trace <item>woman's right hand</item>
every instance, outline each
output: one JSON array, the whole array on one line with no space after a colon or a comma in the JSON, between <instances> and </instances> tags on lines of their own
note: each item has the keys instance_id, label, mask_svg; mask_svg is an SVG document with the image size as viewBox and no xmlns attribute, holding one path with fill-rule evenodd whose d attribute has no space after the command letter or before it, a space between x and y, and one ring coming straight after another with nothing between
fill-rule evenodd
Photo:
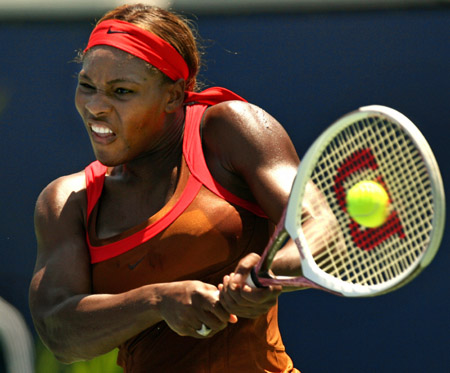
<instances>
[{"instance_id":1,"label":"woman's right hand","mask_svg":"<svg viewBox=\"0 0 450 373\"><path fill-rule=\"evenodd\" d=\"M162 317L173 331L182 336L189 336L199 338L206 338L196 332L203 324L212 331L206 336L210 337L227 327L228 322L234 323L237 322L237 318L226 311L219 302L219 292L216 286L198 281L183 281L164 284L164 289L161 293L160 305L159 309Z\"/></svg>"}]
</instances>

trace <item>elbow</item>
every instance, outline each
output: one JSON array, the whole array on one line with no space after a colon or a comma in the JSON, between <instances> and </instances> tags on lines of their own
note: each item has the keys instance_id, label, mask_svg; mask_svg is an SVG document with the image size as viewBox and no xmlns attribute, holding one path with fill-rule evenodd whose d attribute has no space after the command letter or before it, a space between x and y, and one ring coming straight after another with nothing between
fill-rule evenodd
<instances>
[{"instance_id":1,"label":"elbow","mask_svg":"<svg viewBox=\"0 0 450 373\"><path fill-rule=\"evenodd\" d=\"M73 350L68 347L66 343L62 342L48 341L44 341L44 343L54 356L60 363L67 364L71 364L83 360L76 356L75 355Z\"/></svg>"},{"instance_id":2,"label":"elbow","mask_svg":"<svg viewBox=\"0 0 450 373\"><path fill-rule=\"evenodd\" d=\"M78 361L85 360L85 359L79 357L76 352L77 348L71 344L66 332L61 328L55 325L51 317L39 317L35 314L33 317L33 321L37 332L44 345L54 356L58 361L64 364L71 364Z\"/></svg>"},{"instance_id":3,"label":"elbow","mask_svg":"<svg viewBox=\"0 0 450 373\"><path fill-rule=\"evenodd\" d=\"M59 343L54 341L50 338L47 337L42 333L38 331L39 336L43 344L53 355L55 359L59 362L63 364L71 364L77 361L79 361L82 359L77 359L65 345L63 341Z\"/></svg>"},{"instance_id":4,"label":"elbow","mask_svg":"<svg viewBox=\"0 0 450 373\"><path fill-rule=\"evenodd\" d=\"M53 353L53 354L57 361L61 362L60 363L68 365L76 362L80 361L80 359L76 359L69 357L71 356L56 354L58 353Z\"/></svg>"},{"instance_id":5,"label":"elbow","mask_svg":"<svg viewBox=\"0 0 450 373\"><path fill-rule=\"evenodd\" d=\"M66 342L59 340L55 340L51 341L47 338L45 339L41 337L44 344L48 349L54 356L56 360L63 364L70 364L81 361L88 360L88 357L82 357L77 354L77 349L70 345Z\"/></svg>"},{"instance_id":6,"label":"elbow","mask_svg":"<svg viewBox=\"0 0 450 373\"><path fill-rule=\"evenodd\" d=\"M61 351L56 350L52 348L48 347L49 351L50 350L54 357L59 363L67 365L71 364L76 362L76 360L72 358L68 355L64 353Z\"/></svg>"},{"instance_id":7,"label":"elbow","mask_svg":"<svg viewBox=\"0 0 450 373\"><path fill-rule=\"evenodd\" d=\"M50 335L42 330L42 328L36 326L37 331L40 338L45 347L52 353L56 360L57 360L61 363L66 364L71 364L75 362L81 360L76 358L71 350L68 346L66 342L57 337Z\"/></svg>"}]
</instances>

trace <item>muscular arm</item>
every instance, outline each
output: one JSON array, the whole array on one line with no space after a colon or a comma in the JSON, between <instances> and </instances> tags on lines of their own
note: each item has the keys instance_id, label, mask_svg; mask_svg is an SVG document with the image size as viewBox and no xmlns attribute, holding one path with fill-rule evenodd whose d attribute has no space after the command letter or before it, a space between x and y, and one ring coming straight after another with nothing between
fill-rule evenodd
<instances>
[{"instance_id":1,"label":"muscular arm","mask_svg":"<svg viewBox=\"0 0 450 373\"><path fill-rule=\"evenodd\" d=\"M277 224L287 203L293 181L296 175L299 159L294 146L284 128L271 116L260 108L246 103L236 102L230 102L210 108L205 119L204 134L204 140L205 154L209 168L218 182L234 193L245 199L255 201L265 212L272 223ZM300 267L299 254L292 241L282 249L273 264L277 271L284 274L291 274L298 273Z\"/></svg>"},{"instance_id":2,"label":"muscular arm","mask_svg":"<svg viewBox=\"0 0 450 373\"><path fill-rule=\"evenodd\" d=\"M235 193L240 193L242 198L253 199L259 204L273 223L277 224L287 203L293 181L296 175L299 159L288 134L276 120L259 108L245 103L229 103L210 111L208 119L215 121L213 125L206 124L205 142L209 157L209 166L219 182ZM255 317L265 312L276 302L276 298L282 290L280 286L267 289L245 289L244 284L250 270L257 262L259 257L254 253L241 260L234 273L224 278L221 295L221 300L227 310L243 317ZM301 265L298 251L293 242L289 240L275 258L271 269L277 274L294 276L301 274ZM305 234L314 235L322 231L322 227L330 222L331 216L326 208L315 208L315 203L306 203L304 214L308 215L308 223L304 226ZM307 197L313 200L319 198L318 191L312 184ZM214 158L218 159L216 164Z\"/></svg>"},{"instance_id":3,"label":"muscular arm","mask_svg":"<svg viewBox=\"0 0 450 373\"><path fill-rule=\"evenodd\" d=\"M205 156L210 170L217 181L232 192L243 198L256 201L265 212L272 222L278 223L289 195L292 183L295 177L299 161L296 151L288 135L282 126L270 115L258 107L250 104L239 102L228 102L212 107L207 111L204 122L203 133Z\"/></svg>"},{"instance_id":4,"label":"muscular arm","mask_svg":"<svg viewBox=\"0 0 450 373\"><path fill-rule=\"evenodd\" d=\"M81 206L85 206L84 174L77 174L59 179L48 186L41 194L37 201L35 215L35 225L38 248L37 260L30 288L30 306L35 326L43 341L59 360L66 362L89 359L109 351L145 329L163 320L180 335L190 335L198 338L195 332L203 321L218 331L224 328L229 316L219 304L214 286L194 281L149 285L121 294L92 294L89 254L86 246L83 220L84 212Z\"/></svg>"}]
</instances>

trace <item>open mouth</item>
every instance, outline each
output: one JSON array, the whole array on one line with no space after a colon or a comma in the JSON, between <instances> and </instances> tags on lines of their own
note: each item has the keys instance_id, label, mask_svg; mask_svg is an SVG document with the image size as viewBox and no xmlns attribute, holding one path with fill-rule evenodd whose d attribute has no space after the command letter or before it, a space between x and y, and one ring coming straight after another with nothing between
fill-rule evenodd
<instances>
[{"instance_id":1,"label":"open mouth","mask_svg":"<svg viewBox=\"0 0 450 373\"><path fill-rule=\"evenodd\" d=\"M108 143L114 139L116 135L115 134L111 129L104 125L98 124L92 124L90 125L92 136L92 138L97 142L105 144Z\"/></svg>"},{"instance_id":2,"label":"open mouth","mask_svg":"<svg viewBox=\"0 0 450 373\"><path fill-rule=\"evenodd\" d=\"M109 135L114 135L114 132L106 126L94 124L90 126L92 127L91 128L92 132L97 135L103 137L105 137Z\"/></svg>"}]
</instances>

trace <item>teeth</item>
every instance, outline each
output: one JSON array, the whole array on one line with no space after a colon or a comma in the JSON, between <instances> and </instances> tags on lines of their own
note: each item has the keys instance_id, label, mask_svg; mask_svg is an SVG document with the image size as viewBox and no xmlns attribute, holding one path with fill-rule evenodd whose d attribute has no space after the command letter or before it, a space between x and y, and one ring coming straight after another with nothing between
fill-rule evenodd
<instances>
[{"instance_id":1,"label":"teeth","mask_svg":"<svg viewBox=\"0 0 450 373\"><path fill-rule=\"evenodd\" d=\"M92 131L101 134L111 134L114 132L105 126L97 125L92 125L91 127Z\"/></svg>"}]
</instances>

